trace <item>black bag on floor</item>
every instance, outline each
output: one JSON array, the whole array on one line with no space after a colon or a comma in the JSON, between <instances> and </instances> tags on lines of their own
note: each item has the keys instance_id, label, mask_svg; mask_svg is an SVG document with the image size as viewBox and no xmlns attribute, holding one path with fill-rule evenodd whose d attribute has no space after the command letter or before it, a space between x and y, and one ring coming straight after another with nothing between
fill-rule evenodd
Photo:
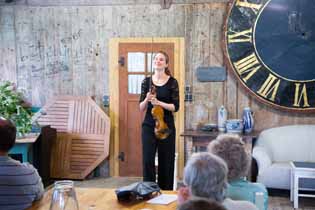
<instances>
[{"instance_id":1,"label":"black bag on floor","mask_svg":"<svg viewBox=\"0 0 315 210\"><path fill-rule=\"evenodd\" d=\"M117 197L118 201L123 202L129 202L139 200L144 200L149 199L160 193L160 187L154 182L137 182L126 186L122 187L115 190Z\"/></svg>"}]
</instances>

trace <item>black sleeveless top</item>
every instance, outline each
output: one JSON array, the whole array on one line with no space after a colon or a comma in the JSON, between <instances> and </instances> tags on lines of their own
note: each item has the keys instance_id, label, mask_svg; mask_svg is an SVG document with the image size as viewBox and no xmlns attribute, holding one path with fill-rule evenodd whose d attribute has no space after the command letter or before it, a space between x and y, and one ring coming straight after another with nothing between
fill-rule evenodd
<instances>
[{"instance_id":1,"label":"black sleeveless top","mask_svg":"<svg viewBox=\"0 0 315 210\"><path fill-rule=\"evenodd\" d=\"M156 94L157 94L156 98L160 101L171 104L174 104L175 108L175 112L177 112L179 108L179 89L177 80L173 77L171 76L168 80L163 86L159 86L155 85L156 89ZM140 102L142 102L146 97L147 92L149 92L151 87L151 77L146 77L142 82L141 87L141 91ZM151 103L149 101L143 124L144 124L155 127L155 122L152 116L151 111L153 107ZM164 120L167 124L170 127L174 127L174 120L173 113L163 108L164 112Z\"/></svg>"}]
</instances>

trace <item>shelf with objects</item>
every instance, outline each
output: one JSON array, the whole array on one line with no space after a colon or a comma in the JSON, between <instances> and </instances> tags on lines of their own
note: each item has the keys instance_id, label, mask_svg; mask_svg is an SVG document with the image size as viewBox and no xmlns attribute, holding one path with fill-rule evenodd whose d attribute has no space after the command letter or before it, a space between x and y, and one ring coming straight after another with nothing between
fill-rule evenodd
<instances>
[{"instance_id":1,"label":"shelf with objects","mask_svg":"<svg viewBox=\"0 0 315 210\"><path fill-rule=\"evenodd\" d=\"M226 134L227 133L216 131L217 130L212 131L192 130L188 130L188 129L181 133L182 140L184 141L185 155L184 153L185 158L185 162L187 161L194 152L203 152L207 150L207 147L210 142L217 138L218 135L222 134ZM245 144L246 149L251 155L253 145L259 133L258 131L253 131L249 133L233 133L240 135ZM253 161L249 176L248 176L250 180L255 180L255 162Z\"/></svg>"}]
</instances>

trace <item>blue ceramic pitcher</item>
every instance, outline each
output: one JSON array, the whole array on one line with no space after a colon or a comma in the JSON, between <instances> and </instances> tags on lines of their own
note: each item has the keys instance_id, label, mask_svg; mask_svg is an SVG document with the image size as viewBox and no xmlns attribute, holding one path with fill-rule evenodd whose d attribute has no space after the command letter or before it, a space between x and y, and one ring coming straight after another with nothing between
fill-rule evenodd
<instances>
[{"instance_id":1,"label":"blue ceramic pitcher","mask_svg":"<svg viewBox=\"0 0 315 210\"><path fill-rule=\"evenodd\" d=\"M245 133L249 133L253 131L254 125L254 121L253 114L250 108L249 107L245 107L243 110L243 115L244 131Z\"/></svg>"}]
</instances>

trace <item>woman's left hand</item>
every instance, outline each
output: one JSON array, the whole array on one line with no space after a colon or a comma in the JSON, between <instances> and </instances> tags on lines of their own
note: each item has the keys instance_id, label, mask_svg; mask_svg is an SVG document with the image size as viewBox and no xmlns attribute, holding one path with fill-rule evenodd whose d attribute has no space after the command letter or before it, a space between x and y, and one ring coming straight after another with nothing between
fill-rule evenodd
<instances>
[{"instance_id":1,"label":"woman's left hand","mask_svg":"<svg viewBox=\"0 0 315 210\"><path fill-rule=\"evenodd\" d=\"M158 101L157 98L156 99L155 97L151 99L151 104L154 105L159 105L160 103L159 99Z\"/></svg>"},{"instance_id":2,"label":"woman's left hand","mask_svg":"<svg viewBox=\"0 0 315 210\"><path fill-rule=\"evenodd\" d=\"M153 97L150 101L153 106L161 106L162 108L172 112L176 109L175 108L174 104L168 104L164 102L160 101L155 97Z\"/></svg>"}]
</instances>

